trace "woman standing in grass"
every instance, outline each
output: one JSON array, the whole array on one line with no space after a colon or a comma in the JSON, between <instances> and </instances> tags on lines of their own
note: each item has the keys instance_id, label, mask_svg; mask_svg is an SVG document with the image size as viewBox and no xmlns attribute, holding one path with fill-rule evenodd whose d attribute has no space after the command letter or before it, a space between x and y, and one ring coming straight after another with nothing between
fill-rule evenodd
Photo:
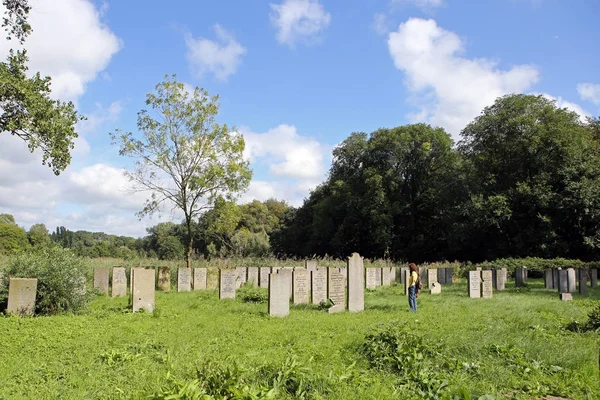
<instances>
[{"instance_id":1,"label":"woman standing in grass","mask_svg":"<svg viewBox=\"0 0 600 400\"><path fill-rule=\"evenodd\" d=\"M419 276L418 268L415 263L410 263L409 266L410 273L408 285L408 300L411 312L417 312L417 287Z\"/></svg>"}]
</instances>

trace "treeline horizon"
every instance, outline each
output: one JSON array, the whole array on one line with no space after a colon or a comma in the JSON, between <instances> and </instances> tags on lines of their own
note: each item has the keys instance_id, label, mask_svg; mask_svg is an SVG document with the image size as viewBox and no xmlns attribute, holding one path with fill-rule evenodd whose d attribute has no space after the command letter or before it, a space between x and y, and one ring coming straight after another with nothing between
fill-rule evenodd
<instances>
[{"instance_id":1,"label":"treeline horizon","mask_svg":"<svg viewBox=\"0 0 600 400\"><path fill-rule=\"evenodd\" d=\"M412 124L371 132L354 132L334 150L328 178L310 193L298 209L276 199L239 204L220 199L193 224L195 257L272 256L281 258L330 257L343 258L356 251L368 258L416 262L454 260L477 262L512 257L564 258L594 260L600 256L600 118L588 118L584 123L578 114L557 107L555 102L542 96L510 95L500 98L463 129L457 146L445 129L423 124ZM0 252L9 253L24 247L55 243L74 250L79 256L128 258L151 257L167 260L184 259L186 235L184 223L160 223L147 229L148 235L142 238L106 234L102 232L72 231L60 226L50 233L43 224L33 225L29 232L17 232L13 216L6 214L0 220Z\"/></svg>"}]
</instances>

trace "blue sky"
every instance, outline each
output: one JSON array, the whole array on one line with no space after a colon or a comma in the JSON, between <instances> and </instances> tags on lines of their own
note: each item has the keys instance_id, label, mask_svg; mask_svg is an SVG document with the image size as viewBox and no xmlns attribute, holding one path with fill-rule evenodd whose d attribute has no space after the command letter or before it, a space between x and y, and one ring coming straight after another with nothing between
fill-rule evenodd
<instances>
[{"instance_id":1,"label":"blue sky","mask_svg":"<svg viewBox=\"0 0 600 400\"><path fill-rule=\"evenodd\" d=\"M597 21L600 5L597 1L525 0L466 1L450 0L319 0L173 1L166 8L164 2L59 0L34 0L31 21L34 32L26 43L31 59L31 69L53 77L53 96L74 101L88 120L77 127L80 134L70 167L57 178L41 165L39 154L29 154L21 141L0 133L0 212L10 212L24 228L43 221L50 229L62 224L71 229L99 230L114 234L144 235L146 227L180 215L167 212L162 217L138 221L134 215L145 197L128 193L121 169L129 164L110 143L107 133L116 128L135 132L136 113L144 107L145 95L169 73L191 87L200 86L221 97L220 121L235 126L246 136L247 152L254 170L253 183L239 201L277 197L297 206L326 175L333 147L352 133L422 121L444 127L457 142L461 129L499 95L515 92L544 94L582 115L600 115L600 56L595 50L600 33ZM0 50L6 53L10 44L2 42Z\"/></svg>"}]
</instances>

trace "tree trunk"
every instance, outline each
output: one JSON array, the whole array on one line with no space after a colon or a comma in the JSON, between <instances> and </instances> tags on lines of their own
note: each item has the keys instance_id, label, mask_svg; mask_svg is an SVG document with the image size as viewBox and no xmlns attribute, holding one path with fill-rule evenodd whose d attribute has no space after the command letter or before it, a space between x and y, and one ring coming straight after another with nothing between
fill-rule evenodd
<instances>
[{"instance_id":1,"label":"tree trunk","mask_svg":"<svg viewBox=\"0 0 600 400\"><path fill-rule=\"evenodd\" d=\"M187 238L186 255L186 266L187 268L191 268L191 264L193 249L193 237L191 227L191 219L190 217L186 217Z\"/></svg>"}]
</instances>

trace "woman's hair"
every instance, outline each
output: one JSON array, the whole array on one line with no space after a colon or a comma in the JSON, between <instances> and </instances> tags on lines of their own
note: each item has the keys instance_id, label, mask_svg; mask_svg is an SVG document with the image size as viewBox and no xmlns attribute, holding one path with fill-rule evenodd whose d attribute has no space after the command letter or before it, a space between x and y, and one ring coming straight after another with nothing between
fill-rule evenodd
<instances>
[{"instance_id":1,"label":"woman's hair","mask_svg":"<svg viewBox=\"0 0 600 400\"><path fill-rule=\"evenodd\" d=\"M411 272L413 271L417 273L418 275L419 273L418 269L415 263L410 263L409 266L409 268Z\"/></svg>"}]
</instances>

